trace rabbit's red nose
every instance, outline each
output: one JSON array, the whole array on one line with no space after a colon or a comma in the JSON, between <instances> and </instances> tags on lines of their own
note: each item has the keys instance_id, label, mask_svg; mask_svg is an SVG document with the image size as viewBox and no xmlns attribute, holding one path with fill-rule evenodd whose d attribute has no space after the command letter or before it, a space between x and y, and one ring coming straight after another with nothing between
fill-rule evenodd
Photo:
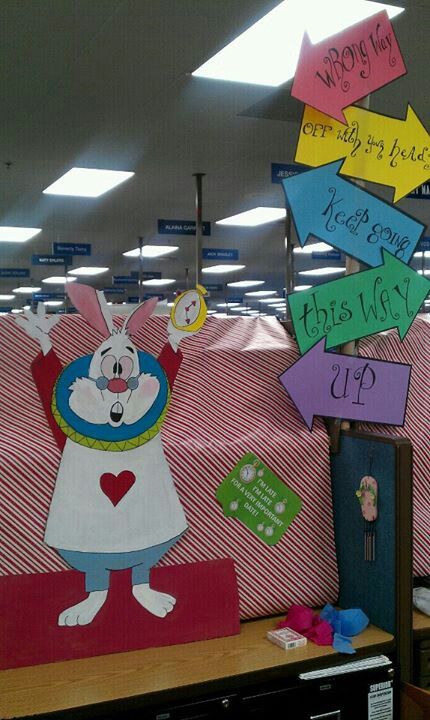
<instances>
[{"instance_id":1,"label":"rabbit's red nose","mask_svg":"<svg viewBox=\"0 0 430 720\"><path fill-rule=\"evenodd\" d=\"M128 388L127 382L123 379L119 378L114 378L109 380L108 385L108 390L114 393L120 393L125 392Z\"/></svg>"}]
</instances>

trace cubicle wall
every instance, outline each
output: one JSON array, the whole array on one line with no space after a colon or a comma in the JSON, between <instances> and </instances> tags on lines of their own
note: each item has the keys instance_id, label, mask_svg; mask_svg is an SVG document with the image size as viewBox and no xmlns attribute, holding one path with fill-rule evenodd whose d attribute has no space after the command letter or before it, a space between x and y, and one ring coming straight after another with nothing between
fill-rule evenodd
<instances>
[{"instance_id":1,"label":"cubicle wall","mask_svg":"<svg viewBox=\"0 0 430 720\"><path fill-rule=\"evenodd\" d=\"M410 440L354 431L345 431L341 434L339 452L332 456L332 481L334 517L340 588L339 605L344 608L359 607L365 611L372 623L395 635L400 676L402 680L410 680L412 671L412 449ZM367 561L364 556L364 538L365 524L356 492L359 487L361 478L370 474L378 481L378 517L375 523L375 561Z\"/></svg>"}]
</instances>

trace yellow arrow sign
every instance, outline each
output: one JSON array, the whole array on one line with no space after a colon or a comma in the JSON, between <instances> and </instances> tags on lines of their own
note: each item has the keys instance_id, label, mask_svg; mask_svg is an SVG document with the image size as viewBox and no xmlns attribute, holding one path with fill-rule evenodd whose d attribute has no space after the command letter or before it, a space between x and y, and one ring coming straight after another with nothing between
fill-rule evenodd
<instances>
[{"instance_id":1,"label":"yellow arrow sign","mask_svg":"<svg viewBox=\"0 0 430 720\"><path fill-rule=\"evenodd\" d=\"M354 106L349 106L344 112L348 125L343 124L309 106L305 106L295 160L300 163L316 167L342 158L346 158L340 170L342 174L395 188L394 203L430 178L430 136L411 106L408 104L406 120L397 119Z\"/></svg>"}]
</instances>

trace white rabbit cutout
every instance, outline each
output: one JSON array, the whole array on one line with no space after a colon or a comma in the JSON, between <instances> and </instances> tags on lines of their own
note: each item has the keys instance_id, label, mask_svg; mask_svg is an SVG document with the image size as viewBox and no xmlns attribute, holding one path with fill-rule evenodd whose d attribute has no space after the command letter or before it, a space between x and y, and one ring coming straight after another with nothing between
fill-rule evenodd
<instances>
[{"instance_id":1,"label":"white rabbit cutout","mask_svg":"<svg viewBox=\"0 0 430 720\"><path fill-rule=\"evenodd\" d=\"M79 358L62 369L48 335L54 323L45 319L43 310L36 315L29 313L18 323L33 337L39 340L42 352L32 364L33 375L50 422L58 443L63 450L46 526L45 542L56 549L69 565L85 573L88 597L60 614L58 623L65 626L90 624L108 596L110 571L132 567L133 596L145 609L162 618L174 608L176 598L149 588L149 571L188 528L185 515L176 492L161 442L160 428L166 412L171 388L182 358L178 344L184 334L168 327L169 340L157 360L134 345L133 336L152 313L157 302L156 297L138 306L125 321L121 329L114 329L111 315L103 294L88 286L75 283L66 287L72 303L104 339L93 355Z\"/></svg>"}]
</instances>

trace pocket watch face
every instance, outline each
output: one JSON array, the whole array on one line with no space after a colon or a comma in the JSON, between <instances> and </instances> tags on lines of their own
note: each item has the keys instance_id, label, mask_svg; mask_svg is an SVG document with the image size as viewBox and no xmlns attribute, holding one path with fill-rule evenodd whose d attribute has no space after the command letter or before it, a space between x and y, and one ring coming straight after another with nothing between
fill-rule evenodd
<instances>
[{"instance_id":1,"label":"pocket watch face","mask_svg":"<svg viewBox=\"0 0 430 720\"><path fill-rule=\"evenodd\" d=\"M176 299L171 315L172 322L177 329L193 332L199 329L205 322L207 311L206 305L202 294L197 290L193 289L185 292Z\"/></svg>"},{"instance_id":2,"label":"pocket watch face","mask_svg":"<svg viewBox=\"0 0 430 720\"><path fill-rule=\"evenodd\" d=\"M175 307L175 322L178 326L185 327L192 325L199 316L201 304L201 297L197 291L190 290L178 298L178 301Z\"/></svg>"},{"instance_id":3,"label":"pocket watch face","mask_svg":"<svg viewBox=\"0 0 430 720\"><path fill-rule=\"evenodd\" d=\"M246 464L240 469L240 473L239 473L241 481L245 483L249 483L253 481L255 479L256 475L256 470L254 466L250 464Z\"/></svg>"}]
</instances>

